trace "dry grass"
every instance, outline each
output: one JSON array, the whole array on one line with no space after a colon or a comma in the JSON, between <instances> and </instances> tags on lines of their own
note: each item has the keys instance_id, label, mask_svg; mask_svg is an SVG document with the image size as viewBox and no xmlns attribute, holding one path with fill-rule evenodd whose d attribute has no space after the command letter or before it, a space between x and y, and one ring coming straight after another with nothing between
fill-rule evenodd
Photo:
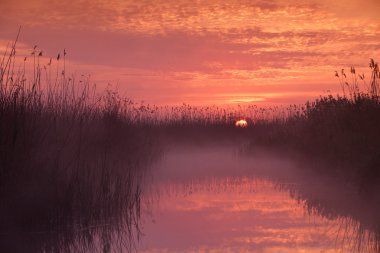
<instances>
[{"instance_id":1,"label":"dry grass","mask_svg":"<svg viewBox=\"0 0 380 253\"><path fill-rule=\"evenodd\" d=\"M0 250L7 252L55 252L108 251L123 248L132 250L139 238L140 198L144 169L160 155L165 144L192 143L217 143L225 141L239 144L249 142L252 149L258 146L271 147L278 150L292 150L312 160L322 160L334 165L323 167L323 173L338 174L357 185L358 189L368 195L379 190L380 172L380 134L380 109L378 80L380 76L377 64L371 59L371 78L367 88L364 75L357 75L363 83L359 84L355 69L351 68L351 82L347 81L347 76L344 70L336 74L343 89L343 97L324 96L313 102L281 108L259 108L255 106L230 108L181 106L177 107L160 107L138 103L118 96L117 92L107 89L102 95L97 95L87 76L77 79L67 75L65 66L66 50L46 65L41 65L40 58L43 54L37 47L32 48L31 59L24 59L22 68L16 68L16 40L2 55L0 66ZM235 120L245 118L250 126L242 130L234 127ZM32 65L33 75L29 78L25 64Z\"/></svg>"},{"instance_id":2,"label":"dry grass","mask_svg":"<svg viewBox=\"0 0 380 253\"><path fill-rule=\"evenodd\" d=\"M154 138L145 131L143 122L137 120L127 112L123 113L120 106L122 102L115 94L109 91L101 96L95 96L87 78L77 82L72 78L67 78L65 72L60 69L57 61L57 75L53 78L49 77L43 78L43 68L39 62L40 53L33 49L33 79L28 81L24 68L20 73L15 71L16 41L4 55L0 67L0 188L0 252L73 252L98 251L106 252L121 248L132 250L139 237L141 179L144 169L161 151L153 144Z\"/></svg>"}]
</instances>

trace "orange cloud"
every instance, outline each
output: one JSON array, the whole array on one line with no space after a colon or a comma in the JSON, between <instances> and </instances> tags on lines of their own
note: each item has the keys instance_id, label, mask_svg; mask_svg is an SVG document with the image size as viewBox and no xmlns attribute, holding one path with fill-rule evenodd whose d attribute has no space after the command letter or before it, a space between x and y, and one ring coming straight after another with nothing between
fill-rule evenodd
<instances>
[{"instance_id":1,"label":"orange cloud","mask_svg":"<svg viewBox=\"0 0 380 253\"><path fill-rule=\"evenodd\" d=\"M68 3L59 1L33 0L27 2L16 0L0 2L0 7L8 11L0 17L0 40L12 39L19 24L23 26L21 42L29 47L38 44L47 57L53 57L64 48L68 49L70 61L83 72L93 74L94 81L103 85L117 81L121 90L137 100L141 99L159 104L188 102L193 103L227 103L238 100L233 94L247 92L246 101L261 102L263 94L278 94L282 91L284 99L277 100L278 96L264 99L276 103L293 103L315 97L329 89L335 93L339 91L333 75L334 70L353 65L365 68L369 58L379 54L380 19L376 11L380 9L378 2L373 0L363 2L358 0L346 1L289 1L281 0L269 1L254 0L190 2L186 1L72 1ZM219 95L229 93L230 97L220 100Z\"/></svg>"}]
</instances>

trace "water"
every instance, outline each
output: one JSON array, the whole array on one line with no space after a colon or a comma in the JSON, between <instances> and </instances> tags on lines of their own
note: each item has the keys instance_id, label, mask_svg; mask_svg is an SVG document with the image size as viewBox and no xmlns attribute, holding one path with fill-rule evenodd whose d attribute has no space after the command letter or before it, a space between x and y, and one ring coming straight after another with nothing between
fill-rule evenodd
<instances>
[{"instance_id":1,"label":"water","mask_svg":"<svg viewBox=\"0 0 380 253\"><path fill-rule=\"evenodd\" d=\"M359 205L363 202L355 189L342 183L337 179L317 176L294 162L271 154L260 152L248 158L237 155L233 148L178 148L168 153L154 171L151 183L143 197L146 203L142 220L143 234L138 252L376 252L376 236L369 226L378 224L376 211L369 212L365 211L361 215L371 220L369 224L363 225L355 214L361 213ZM345 213L339 211L335 206L344 206Z\"/></svg>"},{"instance_id":2,"label":"water","mask_svg":"<svg viewBox=\"0 0 380 253\"><path fill-rule=\"evenodd\" d=\"M354 184L345 182L340 178L318 172L317 165L309 166L288 157L259 149L248 155L242 155L238 148L229 146L181 146L177 144L166 151L162 157L146 160L150 162L132 165L117 164L113 167L91 167L75 177L72 185L64 191L59 187L54 198L44 198L51 190L50 185L20 188L20 194L13 194L24 198L9 198L5 204L0 205L1 214L0 252L172 252L252 252L256 253L285 252L328 252L332 253L345 252L379 253L380 229L380 201L377 192L362 192ZM38 192L34 189L48 189ZM140 168L141 164L148 166Z\"/></svg>"},{"instance_id":3,"label":"water","mask_svg":"<svg viewBox=\"0 0 380 253\"><path fill-rule=\"evenodd\" d=\"M230 179L223 182L214 181L211 185L207 182L203 182L198 185L192 185L186 190L178 186L173 186L173 191L163 197L158 207L153 213L150 220L145 220L143 245L142 252L197 252L201 251L212 252L287 252L318 252L334 249L334 234L337 227L335 222L318 217L313 217L306 214L296 201L290 199L286 193L277 191L273 185L269 182L246 179L241 179L241 182L235 181L238 185L229 187Z\"/></svg>"}]
</instances>

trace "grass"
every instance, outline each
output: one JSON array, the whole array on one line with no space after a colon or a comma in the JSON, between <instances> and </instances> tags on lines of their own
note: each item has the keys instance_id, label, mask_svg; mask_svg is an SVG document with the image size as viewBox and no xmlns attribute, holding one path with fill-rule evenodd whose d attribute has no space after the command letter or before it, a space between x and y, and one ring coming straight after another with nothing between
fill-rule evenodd
<instances>
[{"instance_id":1,"label":"grass","mask_svg":"<svg viewBox=\"0 0 380 253\"><path fill-rule=\"evenodd\" d=\"M347 74L342 70L337 76L342 87L343 97L328 96L302 105L285 108L259 108L255 106L233 108L180 106L176 107L160 107L138 103L118 96L117 92L108 89L99 96L90 84L89 78L84 76L78 80L73 76L68 76L65 67L66 50L45 66L39 61L43 53L34 47L31 54L32 62L25 58L22 65L16 66L16 39L4 53L0 65L0 252L71 252L100 251L107 252L124 248L132 251L140 237L140 213L142 182L146 168L160 156L167 145L222 143L246 144L246 150L262 147L298 154L309 161L323 161L331 166L315 167L318 172L329 175L338 175L356 186L363 196L374 195L373 201L377 201L376 195L380 179L380 130L379 72L377 64L371 59L371 79L367 85L363 74L356 76L355 68L351 68L351 84L347 80ZM248 120L249 128L239 129L234 126L235 121L243 117ZM28 76L26 64L32 64L33 76ZM362 92L357 77L363 81Z\"/></svg>"},{"instance_id":2,"label":"grass","mask_svg":"<svg viewBox=\"0 0 380 253\"><path fill-rule=\"evenodd\" d=\"M36 62L32 82L27 82L24 69L17 74L14 70L16 42L4 56L0 66L1 71L0 88L0 193L0 244L2 252L84 252L88 250L108 252L112 250L124 248L132 250L140 235L139 223L140 209L141 178L144 170L161 151L153 143L155 138L146 131L147 126L142 119L136 119L135 115L121 110L121 101L116 94L109 91L97 98L91 91L88 80L77 82L66 77L65 73L61 72L53 79L48 78L42 83L43 68ZM42 85L47 85L44 91Z\"/></svg>"},{"instance_id":3,"label":"grass","mask_svg":"<svg viewBox=\"0 0 380 253\"><path fill-rule=\"evenodd\" d=\"M276 149L284 149L291 150L306 157L310 161L324 161L331 166L325 166L326 173L336 173L345 178L354 180L361 189L376 187L380 179L380 138L378 131L380 124L380 102L378 98L364 94L356 94L355 98L351 99L344 97L322 97L316 101L308 104L294 116L288 118L282 122L271 122L266 131L271 133L258 135L252 143L252 146L258 145L262 145Z\"/></svg>"}]
</instances>

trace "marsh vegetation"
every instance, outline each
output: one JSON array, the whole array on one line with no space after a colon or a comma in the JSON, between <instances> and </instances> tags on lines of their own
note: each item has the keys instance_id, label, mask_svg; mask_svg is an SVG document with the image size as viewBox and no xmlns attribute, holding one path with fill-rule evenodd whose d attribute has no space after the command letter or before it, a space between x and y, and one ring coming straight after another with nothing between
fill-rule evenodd
<instances>
[{"instance_id":1,"label":"marsh vegetation","mask_svg":"<svg viewBox=\"0 0 380 253\"><path fill-rule=\"evenodd\" d=\"M357 75L364 83L360 91L355 69L351 68L352 82L348 82L344 71L337 75L343 90L343 96L329 96L301 105L277 108L259 108L255 106L227 108L217 107L193 107L186 105L175 107L160 107L138 103L121 97L113 90L109 89L99 94L84 75L79 79L66 73L65 64L66 50L44 66L39 60L43 53L35 46L29 58L18 64L16 54L16 40L3 54L0 65L0 249L5 252L109 252L117 250L134 251L141 237L140 222L141 194L144 190L144 178L150 174L149 168L162 158L163 154L181 146L234 146L244 155L254 155L256 151L261 149L292 158L300 164L309 164L305 169L326 178L335 178L343 188L333 190L339 196L345 194L344 186L354 194L343 203L325 200L326 195L316 195L305 187L285 188L295 197L305 202L308 209L330 218L347 217L359 223L357 240L365 245L359 231L370 231L371 250L379 252L380 225L376 212L379 206L380 158L380 108L378 80L380 76L378 66L372 59L370 63L371 79L366 87L364 75ZM235 121L244 118L249 127L236 128ZM357 212L349 206L362 205L368 212ZM26 71L28 63L33 71ZM357 243L355 250L362 245Z\"/></svg>"}]
</instances>

